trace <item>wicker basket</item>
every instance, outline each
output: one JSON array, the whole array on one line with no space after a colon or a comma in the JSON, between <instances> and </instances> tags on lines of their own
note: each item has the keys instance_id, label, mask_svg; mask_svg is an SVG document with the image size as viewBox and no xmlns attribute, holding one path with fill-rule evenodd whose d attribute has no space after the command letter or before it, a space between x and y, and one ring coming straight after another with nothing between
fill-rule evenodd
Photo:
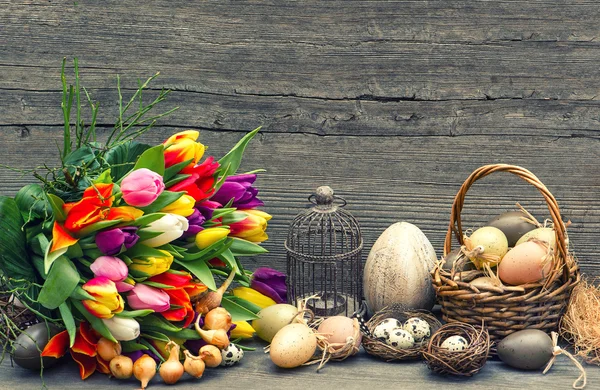
<instances>
[{"instance_id":1,"label":"wicker basket","mask_svg":"<svg viewBox=\"0 0 600 390\"><path fill-rule=\"evenodd\" d=\"M367 353L387 361L408 360L420 359L422 356L422 352L429 342L429 338L426 338L411 348L403 349L397 349L374 337L363 334L362 343L363 347ZM431 312L424 310L415 310L417 309L406 310L402 305L390 305L375 313L374 315L366 324L370 334L372 334L376 327L386 318L394 318L403 323L410 318L415 317L420 318L428 323L430 327L431 334L433 334L441 327L441 323L437 319Z\"/></svg>"},{"instance_id":2,"label":"wicker basket","mask_svg":"<svg viewBox=\"0 0 600 390\"><path fill-rule=\"evenodd\" d=\"M444 257L451 251L452 232L463 246L463 236L460 216L467 191L475 181L495 172L511 172L539 190L545 199L554 225L558 250L555 252L554 267L546 279L540 282L517 286L475 287L469 283L476 275L466 278L456 277L448 271L442 269L441 263L432 272L433 283L441 307L442 317L447 322L462 322L477 326L484 323L488 330L492 340L499 340L516 331L529 328L542 330L548 333L557 329L560 318L568 302L572 288L580 281L580 275L577 262L569 252L566 228L561 217L558 205L554 197L535 175L520 166L501 164L484 166L474 171L462 185L454 200L444 247Z\"/></svg>"}]
</instances>

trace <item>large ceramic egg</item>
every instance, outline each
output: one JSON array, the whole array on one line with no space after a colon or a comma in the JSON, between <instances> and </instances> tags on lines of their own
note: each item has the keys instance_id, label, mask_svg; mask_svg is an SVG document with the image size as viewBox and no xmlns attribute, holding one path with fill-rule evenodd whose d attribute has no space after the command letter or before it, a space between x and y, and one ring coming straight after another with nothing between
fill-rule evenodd
<instances>
[{"instance_id":1,"label":"large ceramic egg","mask_svg":"<svg viewBox=\"0 0 600 390\"><path fill-rule=\"evenodd\" d=\"M409 318L404 324L402 328L411 334L416 342L420 342L424 339L429 337L431 332L428 322L422 319L417 317L412 317L414 318Z\"/></svg>"},{"instance_id":2,"label":"large ceramic egg","mask_svg":"<svg viewBox=\"0 0 600 390\"><path fill-rule=\"evenodd\" d=\"M13 353L13 361L21 367L33 370L40 370L42 361L41 356L41 352L52 337L60 332L60 329L53 324L39 323L29 327L15 339L14 343L15 349ZM44 357L43 362L44 368L49 368L58 362L58 359L51 357Z\"/></svg>"},{"instance_id":3,"label":"large ceramic egg","mask_svg":"<svg viewBox=\"0 0 600 390\"><path fill-rule=\"evenodd\" d=\"M441 345L441 348L445 348L452 352L457 352L465 350L468 346L467 340L463 337L459 335L455 335L449 337L445 339Z\"/></svg>"},{"instance_id":4,"label":"large ceramic egg","mask_svg":"<svg viewBox=\"0 0 600 390\"><path fill-rule=\"evenodd\" d=\"M402 323L398 320L394 318L386 318L379 323L375 328L373 332L373 336L377 338L386 338L392 330L403 327Z\"/></svg>"},{"instance_id":5,"label":"large ceramic egg","mask_svg":"<svg viewBox=\"0 0 600 390\"><path fill-rule=\"evenodd\" d=\"M408 332L400 328L396 328L391 331L388 335L385 340L386 344L398 349L405 349L410 348L414 346L415 341L412 335Z\"/></svg>"}]
</instances>

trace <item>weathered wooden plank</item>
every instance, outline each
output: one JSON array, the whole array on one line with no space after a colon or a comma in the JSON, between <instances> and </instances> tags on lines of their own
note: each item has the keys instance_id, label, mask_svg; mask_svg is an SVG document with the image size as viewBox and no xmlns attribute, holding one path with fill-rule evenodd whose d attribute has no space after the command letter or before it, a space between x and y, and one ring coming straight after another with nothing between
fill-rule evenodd
<instances>
[{"instance_id":1,"label":"weathered wooden plank","mask_svg":"<svg viewBox=\"0 0 600 390\"><path fill-rule=\"evenodd\" d=\"M108 87L108 80L116 72L142 76L161 70L166 74L161 85L176 89L224 94L295 96L344 99L362 96L383 99L468 99L537 97L550 98L595 99L597 92L598 27L595 22L598 12L592 1L569 4L547 4L541 1L528 5L511 2L352 2L305 2L288 4L249 2L184 4L174 5L169 2L157 2L138 13L126 3L112 2L108 5L83 2L68 6L36 1L26 7L16 3L2 4L6 34L11 40L2 49L3 76L0 80L5 88L54 90L58 68L57 58L79 56L83 66L89 67L90 87Z\"/></svg>"},{"instance_id":2,"label":"weathered wooden plank","mask_svg":"<svg viewBox=\"0 0 600 390\"><path fill-rule=\"evenodd\" d=\"M263 96L259 100L256 96L222 95L217 97L212 94L172 91L166 102L156 108L157 112L179 106L179 110L160 122L164 125L203 129L228 130L262 126L263 132L308 133L327 136L344 135L379 136L462 136L485 135L541 135L549 137L600 137L600 101L547 100L531 99L503 99L491 101L394 101L386 102L369 99L329 100L307 98ZM61 93L17 90L5 90L0 99L0 125L62 125L63 115L60 109ZM94 100L100 104L98 124L109 127L115 123L118 112L116 88L108 90L88 90ZM158 96L158 91L148 91L146 97ZM89 109L84 105L85 119L89 122ZM133 91L124 91L124 98L129 99ZM58 85L61 81L57 78L53 81Z\"/></svg>"}]
</instances>

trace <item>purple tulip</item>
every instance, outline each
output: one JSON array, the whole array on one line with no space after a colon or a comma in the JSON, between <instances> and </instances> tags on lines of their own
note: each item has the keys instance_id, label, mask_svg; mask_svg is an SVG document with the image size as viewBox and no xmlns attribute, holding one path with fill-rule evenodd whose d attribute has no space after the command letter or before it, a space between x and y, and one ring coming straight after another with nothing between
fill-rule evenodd
<instances>
[{"instance_id":1,"label":"purple tulip","mask_svg":"<svg viewBox=\"0 0 600 390\"><path fill-rule=\"evenodd\" d=\"M189 225L187 230L183 233L182 237L194 237L200 231L204 229L203 225L206 220L205 216L196 208L191 215L187 217Z\"/></svg>"},{"instance_id":2,"label":"purple tulip","mask_svg":"<svg viewBox=\"0 0 600 390\"><path fill-rule=\"evenodd\" d=\"M122 251L124 245L127 250L138 242L139 237L136 233L138 228L132 226L130 227L115 228L97 233L95 239L96 244L101 252L112 257Z\"/></svg>"},{"instance_id":3,"label":"purple tulip","mask_svg":"<svg viewBox=\"0 0 600 390\"><path fill-rule=\"evenodd\" d=\"M259 190L252 186L257 176L256 174L241 174L227 177L225 181L216 193L210 199L225 205L232 199L234 199L232 206L239 209L250 209L265 205L262 201L257 198L258 191Z\"/></svg>"},{"instance_id":4,"label":"purple tulip","mask_svg":"<svg viewBox=\"0 0 600 390\"><path fill-rule=\"evenodd\" d=\"M262 267L255 270L251 278L251 288L271 298L277 303L283 303L287 302L287 297L286 276L285 274L270 268Z\"/></svg>"}]
</instances>

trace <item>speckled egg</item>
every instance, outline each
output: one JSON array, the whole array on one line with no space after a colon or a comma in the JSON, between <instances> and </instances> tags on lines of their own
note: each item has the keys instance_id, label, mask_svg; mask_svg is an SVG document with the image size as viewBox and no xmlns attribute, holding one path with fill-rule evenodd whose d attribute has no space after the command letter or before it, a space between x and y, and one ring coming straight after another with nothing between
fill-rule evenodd
<instances>
[{"instance_id":1,"label":"speckled egg","mask_svg":"<svg viewBox=\"0 0 600 390\"><path fill-rule=\"evenodd\" d=\"M410 348L414 346L415 341L412 335L408 332L401 328L396 328L391 331L385 340L386 344L398 349L405 349Z\"/></svg>"},{"instance_id":2,"label":"speckled egg","mask_svg":"<svg viewBox=\"0 0 600 390\"><path fill-rule=\"evenodd\" d=\"M485 226L474 231L472 235L469 237L474 247L481 246L484 250L483 254L497 256L501 258L508 252L508 241L504 233L498 228L490 226Z\"/></svg>"},{"instance_id":3,"label":"speckled egg","mask_svg":"<svg viewBox=\"0 0 600 390\"><path fill-rule=\"evenodd\" d=\"M380 323L376 326L373 332L373 336L377 338L386 338L392 330L398 328L402 328L402 323L398 320L394 318L386 318Z\"/></svg>"},{"instance_id":4,"label":"speckled egg","mask_svg":"<svg viewBox=\"0 0 600 390\"><path fill-rule=\"evenodd\" d=\"M444 348L450 350L448 351L456 352L465 350L467 348L468 344L467 340L463 337L458 335L448 337L441 345L441 348Z\"/></svg>"},{"instance_id":5,"label":"speckled egg","mask_svg":"<svg viewBox=\"0 0 600 390\"><path fill-rule=\"evenodd\" d=\"M236 345L231 342L227 347L221 350L222 357L221 366L229 367L240 361L244 356L244 351Z\"/></svg>"},{"instance_id":6,"label":"speckled egg","mask_svg":"<svg viewBox=\"0 0 600 390\"><path fill-rule=\"evenodd\" d=\"M430 337L431 331L430 327L427 321L417 317L413 317L408 319L403 325L403 329L408 332L413 336L415 342L419 342L426 338Z\"/></svg>"},{"instance_id":7,"label":"speckled egg","mask_svg":"<svg viewBox=\"0 0 600 390\"><path fill-rule=\"evenodd\" d=\"M298 323L294 323L285 326L274 336L270 346L269 354L271 359L276 366L283 368L292 368L297 367L307 362L313 355L317 348L317 337L311 328L304 324Z\"/></svg>"}]
</instances>

